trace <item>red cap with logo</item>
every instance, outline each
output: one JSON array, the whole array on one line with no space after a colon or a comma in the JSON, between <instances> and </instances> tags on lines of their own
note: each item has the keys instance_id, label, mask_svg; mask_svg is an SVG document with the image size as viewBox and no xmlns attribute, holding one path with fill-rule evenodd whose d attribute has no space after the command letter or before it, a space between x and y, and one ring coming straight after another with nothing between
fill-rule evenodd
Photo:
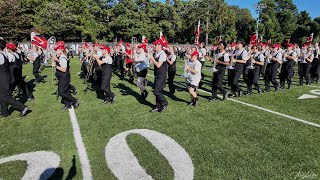
<instances>
[{"instance_id":1,"label":"red cap with logo","mask_svg":"<svg viewBox=\"0 0 320 180\"><path fill-rule=\"evenodd\" d=\"M191 56L191 57L195 56L199 56L199 52L196 51L192 53Z\"/></svg>"},{"instance_id":2,"label":"red cap with logo","mask_svg":"<svg viewBox=\"0 0 320 180\"><path fill-rule=\"evenodd\" d=\"M6 46L6 48L13 50L17 49L16 48L15 44L10 42L11 43L7 43Z\"/></svg>"},{"instance_id":3,"label":"red cap with logo","mask_svg":"<svg viewBox=\"0 0 320 180\"><path fill-rule=\"evenodd\" d=\"M59 45L55 47L54 50L64 50L66 48L62 45Z\"/></svg>"},{"instance_id":4,"label":"red cap with logo","mask_svg":"<svg viewBox=\"0 0 320 180\"><path fill-rule=\"evenodd\" d=\"M162 45L163 47L163 41L160 39L157 40L152 43L155 45Z\"/></svg>"},{"instance_id":5,"label":"red cap with logo","mask_svg":"<svg viewBox=\"0 0 320 180\"><path fill-rule=\"evenodd\" d=\"M294 47L294 44L291 43L286 46L288 47Z\"/></svg>"},{"instance_id":6,"label":"red cap with logo","mask_svg":"<svg viewBox=\"0 0 320 180\"><path fill-rule=\"evenodd\" d=\"M147 49L147 47L145 43L143 43L139 45L138 48L141 48L145 50Z\"/></svg>"},{"instance_id":7,"label":"red cap with logo","mask_svg":"<svg viewBox=\"0 0 320 180\"><path fill-rule=\"evenodd\" d=\"M274 43L273 48L280 48L282 46L279 44L275 44Z\"/></svg>"},{"instance_id":8,"label":"red cap with logo","mask_svg":"<svg viewBox=\"0 0 320 180\"><path fill-rule=\"evenodd\" d=\"M101 47L100 48L103 50L107 50L110 54L110 48L107 46L103 44L99 46Z\"/></svg>"}]
</instances>

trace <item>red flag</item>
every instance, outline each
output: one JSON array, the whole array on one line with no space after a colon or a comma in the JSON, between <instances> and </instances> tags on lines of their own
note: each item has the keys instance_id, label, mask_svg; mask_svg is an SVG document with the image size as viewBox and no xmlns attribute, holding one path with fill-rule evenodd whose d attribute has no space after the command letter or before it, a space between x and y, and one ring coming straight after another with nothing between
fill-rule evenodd
<instances>
[{"instance_id":1,"label":"red flag","mask_svg":"<svg viewBox=\"0 0 320 180\"><path fill-rule=\"evenodd\" d=\"M195 38L194 44L197 45L201 44L199 43L200 29L200 21L199 19L197 29L195 35L196 35Z\"/></svg>"},{"instance_id":2,"label":"red flag","mask_svg":"<svg viewBox=\"0 0 320 180\"><path fill-rule=\"evenodd\" d=\"M31 32L31 43L36 45L39 46L40 46L44 49L48 48L47 47L47 39L45 38L41 35L37 33L33 32Z\"/></svg>"},{"instance_id":3,"label":"red flag","mask_svg":"<svg viewBox=\"0 0 320 180\"><path fill-rule=\"evenodd\" d=\"M252 36L251 34L250 43L250 44L254 45L258 42L256 42L258 37L257 38L257 34L253 34Z\"/></svg>"},{"instance_id":4,"label":"red flag","mask_svg":"<svg viewBox=\"0 0 320 180\"><path fill-rule=\"evenodd\" d=\"M271 45L272 43L272 39L271 38L267 41L267 45Z\"/></svg>"},{"instance_id":5,"label":"red flag","mask_svg":"<svg viewBox=\"0 0 320 180\"><path fill-rule=\"evenodd\" d=\"M160 39L162 40L164 48L165 47L169 46L168 45L168 42L166 38L164 37L162 32L160 32Z\"/></svg>"},{"instance_id":6,"label":"red flag","mask_svg":"<svg viewBox=\"0 0 320 180\"><path fill-rule=\"evenodd\" d=\"M148 44L148 40L147 40L146 36L143 35L142 38L142 43Z\"/></svg>"},{"instance_id":7,"label":"red flag","mask_svg":"<svg viewBox=\"0 0 320 180\"><path fill-rule=\"evenodd\" d=\"M313 38L313 34L314 36L313 32L308 38L306 43L308 46L312 44Z\"/></svg>"}]
</instances>

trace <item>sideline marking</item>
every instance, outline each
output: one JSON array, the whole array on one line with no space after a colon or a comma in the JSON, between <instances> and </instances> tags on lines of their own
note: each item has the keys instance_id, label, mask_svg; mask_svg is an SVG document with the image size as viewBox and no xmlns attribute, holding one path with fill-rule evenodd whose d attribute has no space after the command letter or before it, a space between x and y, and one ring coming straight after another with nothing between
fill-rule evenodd
<instances>
[{"instance_id":1,"label":"sideline marking","mask_svg":"<svg viewBox=\"0 0 320 180\"><path fill-rule=\"evenodd\" d=\"M74 109L74 108L70 109L69 108L69 113L72 124L74 137L76 145L78 150L80 161L82 171L83 179L86 180L91 180L93 179L91 171L91 169L88 157L85 146L84 145L82 137L80 132L80 128L78 123Z\"/></svg>"},{"instance_id":2,"label":"sideline marking","mask_svg":"<svg viewBox=\"0 0 320 180\"><path fill-rule=\"evenodd\" d=\"M50 178L53 173L55 172L56 168L58 168L60 162L60 158L59 155L55 154L54 152L46 151L38 151L34 152L24 153L7 157L0 159L0 164L1 164L14 161L26 161L27 165L27 169L26 169L25 173L21 179L23 180L40 179L46 179Z\"/></svg>"},{"instance_id":3,"label":"sideline marking","mask_svg":"<svg viewBox=\"0 0 320 180\"><path fill-rule=\"evenodd\" d=\"M108 167L119 180L137 179L152 180L153 178L147 174L144 168L140 165L138 160L131 150L126 141L126 137L131 134L138 134L146 138L160 153L168 162L172 168L174 172L174 180L193 180L194 176L194 167L192 161L190 157L183 147L182 147L173 139L166 135L152 130L146 129L135 129L123 132L122 132L112 137L107 144L105 148L105 156Z\"/></svg>"},{"instance_id":4,"label":"sideline marking","mask_svg":"<svg viewBox=\"0 0 320 180\"><path fill-rule=\"evenodd\" d=\"M235 102L252 107L269 112L281 116L297 121L313 126L320 128L320 125L315 123L311 122L298 118L288 115L274 111L268 109L255 105L247 103L237 100L228 98L227 100L229 100ZM211 95L212 94L208 92L201 89L197 89L200 91ZM182 83L175 82L173 82L177 85L181 85L179 86L187 87L181 84ZM146 74L153 77L155 77L152 75ZM219 96L219 98L222 98L222 96Z\"/></svg>"}]
</instances>

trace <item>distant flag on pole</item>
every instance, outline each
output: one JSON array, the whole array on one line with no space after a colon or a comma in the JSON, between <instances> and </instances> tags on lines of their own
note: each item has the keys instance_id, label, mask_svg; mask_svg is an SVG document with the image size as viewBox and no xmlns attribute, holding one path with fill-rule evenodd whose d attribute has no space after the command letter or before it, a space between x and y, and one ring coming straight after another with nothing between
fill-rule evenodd
<instances>
[{"instance_id":1,"label":"distant flag on pole","mask_svg":"<svg viewBox=\"0 0 320 180\"><path fill-rule=\"evenodd\" d=\"M252 35L251 34L250 40L250 44L255 45L257 42L257 34L256 33Z\"/></svg>"},{"instance_id":2,"label":"distant flag on pole","mask_svg":"<svg viewBox=\"0 0 320 180\"><path fill-rule=\"evenodd\" d=\"M312 33L308 38L306 43L307 45L311 45L312 43L314 34Z\"/></svg>"},{"instance_id":3,"label":"distant flag on pole","mask_svg":"<svg viewBox=\"0 0 320 180\"><path fill-rule=\"evenodd\" d=\"M195 35L195 40L194 44L197 45L201 44L199 43L200 29L200 20L199 18L197 29L195 34L196 36Z\"/></svg>"}]
</instances>

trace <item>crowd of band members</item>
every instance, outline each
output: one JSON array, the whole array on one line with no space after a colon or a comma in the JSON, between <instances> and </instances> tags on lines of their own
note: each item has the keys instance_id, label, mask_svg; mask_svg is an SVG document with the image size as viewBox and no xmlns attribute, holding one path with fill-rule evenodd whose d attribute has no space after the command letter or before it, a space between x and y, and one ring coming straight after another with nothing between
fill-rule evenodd
<instances>
[{"instance_id":1,"label":"crowd of band members","mask_svg":"<svg viewBox=\"0 0 320 180\"><path fill-rule=\"evenodd\" d=\"M175 94L175 86L174 81L177 69L176 64L178 57L185 60L184 71L186 75L187 88L191 98L189 105L195 106L198 104L197 89L202 87L204 77L203 70L205 62L209 60L214 66L212 82L212 96L209 101L218 100L218 90L222 95L222 100L232 97L238 97L244 94L250 95L254 89L259 93L270 91L270 82L272 83L275 91L292 87L292 78L295 74L295 67L298 66L299 85L314 83L319 83L320 79L319 44L305 44L300 47L296 44L287 44L283 47L279 44L270 45L266 44L252 45L246 45L243 40L228 45L224 40L213 46L205 47L204 42L199 45L180 45L172 46L164 44L163 40L159 39L151 45L144 43L134 45L121 41L114 46L107 46L99 43L89 44L85 43L80 47L79 54L83 75L90 78L86 79L99 85L105 96L103 103L112 105L115 101L115 96L111 89L110 84L113 72L118 74L123 81L127 75L129 83L134 83L134 78L137 77L137 85L141 93L140 99L145 100L149 94L146 87L147 81L148 69L153 63L154 77L154 88L153 93L156 99L156 106L150 112L161 112L168 108L168 102L162 92L167 82L170 94ZM32 45L30 50L25 50L13 43L7 43L1 39L0 49L1 85L0 99L1 103L1 116L9 116L8 106L15 108L21 112L21 116L25 115L29 108L13 98L11 94L16 87L24 94L27 100L33 100L32 87L25 82L22 73L22 64L30 61L33 65L34 84L45 82L46 75L39 74L47 63L46 52L36 44ZM68 51L63 41L59 41L56 45L54 54L47 55L52 57L52 67L56 69L56 77L58 81L58 95L62 97L63 109L68 109L79 106L79 101L72 96L71 91L75 89L70 83L71 79L70 72L70 62L68 56ZM245 93L239 84L241 76L248 87ZM226 90L224 83L225 77L231 91ZM260 78L264 80L264 89L259 84Z\"/></svg>"}]
</instances>

